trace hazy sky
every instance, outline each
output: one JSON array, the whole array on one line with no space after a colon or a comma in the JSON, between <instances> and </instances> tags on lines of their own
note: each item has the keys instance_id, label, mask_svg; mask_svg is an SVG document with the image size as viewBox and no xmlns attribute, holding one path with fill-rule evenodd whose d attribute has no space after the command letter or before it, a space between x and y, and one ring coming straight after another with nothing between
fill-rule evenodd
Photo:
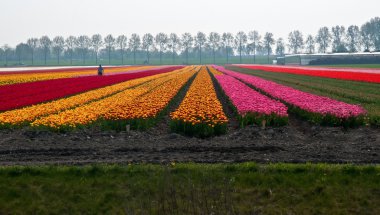
<instances>
[{"instance_id":1,"label":"hazy sky","mask_svg":"<svg viewBox=\"0 0 380 215\"><path fill-rule=\"evenodd\" d=\"M110 33L116 36L124 33L128 36L132 33L154 33L162 32L169 33L174 32L180 34L186 32L195 33L200 30L208 33L212 31L221 32L230 32L235 33L242 30L247 32L254 29L258 30L262 34L268 31L272 32L276 38L281 37L287 38L289 32L296 29L301 30L305 35L310 33L314 35L321 26L343 25L347 26L353 24L360 25L372 18L380 15L380 0L267 0L136 0L26 0L0 0L0 17L1 23L0 46L6 43L13 46L30 38L45 35L52 37L59 35L65 36L72 35L78 36L84 34L90 36L98 32L104 36Z\"/></svg>"}]
</instances>

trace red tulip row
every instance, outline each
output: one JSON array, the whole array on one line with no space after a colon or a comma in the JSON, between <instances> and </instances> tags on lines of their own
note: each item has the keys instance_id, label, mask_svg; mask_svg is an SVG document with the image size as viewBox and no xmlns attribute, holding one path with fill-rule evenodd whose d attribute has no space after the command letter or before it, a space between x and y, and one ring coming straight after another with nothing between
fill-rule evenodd
<instances>
[{"instance_id":1,"label":"red tulip row","mask_svg":"<svg viewBox=\"0 0 380 215\"><path fill-rule=\"evenodd\" d=\"M158 69L129 74L124 74L108 76L91 76L59 79L26 83L17 84L1 86L0 89L0 111L8 110L22 107L48 101L68 96L102 87L134 79L173 71L177 69L183 68L183 66L174 66L172 67L162 68Z\"/></svg>"},{"instance_id":2,"label":"red tulip row","mask_svg":"<svg viewBox=\"0 0 380 215\"><path fill-rule=\"evenodd\" d=\"M298 67L278 66L256 65L235 65L242 68L246 68L256 70L260 70L270 72L286 73L293 74L320 77L338 79L356 81L376 83L380 83L380 69L378 73L372 72L358 69L356 73L352 69L348 70L343 69L323 68L318 68Z\"/></svg>"}]
</instances>

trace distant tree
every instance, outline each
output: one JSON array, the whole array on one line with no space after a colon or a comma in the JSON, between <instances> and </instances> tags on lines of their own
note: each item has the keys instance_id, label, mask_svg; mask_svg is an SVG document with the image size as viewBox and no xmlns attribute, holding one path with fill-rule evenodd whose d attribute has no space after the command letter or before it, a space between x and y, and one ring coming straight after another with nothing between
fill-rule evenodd
<instances>
[{"instance_id":1,"label":"distant tree","mask_svg":"<svg viewBox=\"0 0 380 215\"><path fill-rule=\"evenodd\" d=\"M359 27L355 25L352 25L348 27L346 37L348 49L351 52L357 52L359 49L360 51L360 32Z\"/></svg>"},{"instance_id":2,"label":"distant tree","mask_svg":"<svg viewBox=\"0 0 380 215\"><path fill-rule=\"evenodd\" d=\"M326 53L327 49L330 45L331 39L331 35L329 31L328 27L324 27L320 28L316 37L316 41L319 45L319 51L323 53Z\"/></svg>"},{"instance_id":3,"label":"distant tree","mask_svg":"<svg viewBox=\"0 0 380 215\"><path fill-rule=\"evenodd\" d=\"M130 39L129 42L129 46L130 48L133 52L134 60L134 64L136 64L136 52L139 48L141 44L140 36L139 35L134 33L135 34L132 34Z\"/></svg>"},{"instance_id":4,"label":"distant tree","mask_svg":"<svg viewBox=\"0 0 380 215\"><path fill-rule=\"evenodd\" d=\"M368 22L367 22L361 26L360 30L361 40L361 44L363 44L365 52L369 52L371 48L373 45L371 38L371 24Z\"/></svg>"},{"instance_id":5,"label":"distant tree","mask_svg":"<svg viewBox=\"0 0 380 215\"><path fill-rule=\"evenodd\" d=\"M124 64L124 53L127 46L127 41L128 43L127 37L125 35L121 35L117 37L116 42L117 46L119 47L122 59L122 64Z\"/></svg>"},{"instance_id":6,"label":"distant tree","mask_svg":"<svg viewBox=\"0 0 380 215\"><path fill-rule=\"evenodd\" d=\"M218 48L220 44L221 37L220 36L217 32L211 32L208 37L208 41L212 49L213 57L213 64L215 64L215 50L218 49Z\"/></svg>"},{"instance_id":7,"label":"distant tree","mask_svg":"<svg viewBox=\"0 0 380 215\"><path fill-rule=\"evenodd\" d=\"M282 56L285 54L285 44L283 38L279 38L276 43L276 54Z\"/></svg>"},{"instance_id":8,"label":"distant tree","mask_svg":"<svg viewBox=\"0 0 380 215\"><path fill-rule=\"evenodd\" d=\"M239 53L240 59L240 63L242 63L242 53L243 49L247 42L247 36L245 32L241 31L237 33L235 37L235 46L236 46Z\"/></svg>"},{"instance_id":9,"label":"distant tree","mask_svg":"<svg viewBox=\"0 0 380 215\"><path fill-rule=\"evenodd\" d=\"M344 39L345 39L346 35L345 28L344 26L334 26L336 27L332 27L332 46L333 52L341 53L342 52L347 52L347 50Z\"/></svg>"},{"instance_id":10,"label":"distant tree","mask_svg":"<svg viewBox=\"0 0 380 215\"><path fill-rule=\"evenodd\" d=\"M374 17L376 18L372 18L369 22L370 32L370 38L374 46L376 51L380 51L380 17Z\"/></svg>"},{"instance_id":11,"label":"distant tree","mask_svg":"<svg viewBox=\"0 0 380 215\"><path fill-rule=\"evenodd\" d=\"M272 51L272 46L275 42L273 38L273 34L268 32L267 32L264 37L264 41L263 41L265 49L266 49L267 53L267 59L269 65L269 57Z\"/></svg>"},{"instance_id":12,"label":"distant tree","mask_svg":"<svg viewBox=\"0 0 380 215\"><path fill-rule=\"evenodd\" d=\"M148 33L146 35L145 33L143 37L142 47L146 52L147 58L147 62L149 65L150 60L150 56L149 52L151 48L154 44L154 38L152 34Z\"/></svg>"},{"instance_id":13,"label":"distant tree","mask_svg":"<svg viewBox=\"0 0 380 215\"><path fill-rule=\"evenodd\" d=\"M250 33L249 31L248 37L251 43L250 44L252 52L253 50L254 63L255 65L256 61L256 56L257 46L260 45L261 36L260 36L258 31L251 31Z\"/></svg>"},{"instance_id":14,"label":"distant tree","mask_svg":"<svg viewBox=\"0 0 380 215\"><path fill-rule=\"evenodd\" d=\"M306 41L306 49L307 53L311 54L315 52L315 43L314 39L312 35L308 35Z\"/></svg>"},{"instance_id":15,"label":"distant tree","mask_svg":"<svg viewBox=\"0 0 380 215\"><path fill-rule=\"evenodd\" d=\"M233 46L234 38L232 34L227 32L228 33L223 33L222 38L222 42L225 48L226 52L226 59L228 65L229 62L229 49L230 51L232 44Z\"/></svg>"},{"instance_id":16,"label":"distant tree","mask_svg":"<svg viewBox=\"0 0 380 215\"><path fill-rule=\"evenodd\" d=\"M290 32L288 38L289 43L289 47L292 51L294 54L298 54L301 49L303 48L304 44L303 37L302 33L298 30L297 30Z\"/></svg>"},{"instance_id":17,"label":"distant tree","mask_svg":"<svg viewBox=\"0 0 380 215\"><path fill-rule=\"evenodd\" d=\"M88 52L90 47L91 47L91 40L88 36L84 35L80 36L79 36L76 41L76 45L82 56L83 65L84 63L85 65L86 56Z\"/></svg>"},{"instance_id":18,"label":"distant tree","mask_svg":"<svg viewBox=\"0 0 380 215\"><path fill-rule=\"evenodd\" d=\"M75 41L77 40L76 37L72 36L70 36L65 40L67 51L69 52L70 56L70 65L72 65L73 56L74 50L76 47L77 42Z\"/></svg>"},{"instance_id":19,"label":"distant tree","mask_svg":"<svg viewBox=\"0 0 380 215\"><path fill-rule=\"evenodd\" d=\"M15 51L20 65L22 64L22 60L23 56L28 49L29 48L27 44L23 43L21 43L16 46L16 50Z\"/></svg>"},{"instance_id":20,"label":"distant tree","mask_svg":"<svg viewBox=\"0 0 380 215\"><path fill-rule=\"evenodd\" d=\"M160 50L159 54L160 56L160 63L162 66L162 55L163 53L166 49L168 41L168 36L164 33L158 33L155 38L155 41L158 46Z\"/></svg>"},{"instance_id":21,"label":"distant tree","mask_svg":"<svg viewBox=\"0 0 380 215\"><path fill-rule=\"evenodd\" d=\"M181 43L180 39L177 34L173 33L171 33L169 37L168 47L169 45L169 47L172 51L172 56L173 64L175 63L175 59L176 51L179 47L180 45L180 41Z\"/></svg>"},{"instance_id":22,"label":"distant tree","mask_svg":"<svg viewBox=\"0 0 380 215\"><path fill-rule=\"evenodd\" d=\"M56 36L53 40L53 50L57 56L57 62L59 66L60 64L60 56L62 52L64 49L65 45L65 41L63 37L61 36Z\"/></svg>"},{"instance_id":23,"label":"distant tree","mask_svg":"<svg viewBox=\"0 0 380 215\"><path fill-rule=\"evenodd\" d=\"M8 59L9 53L11 50L10 46L7 44L6 43L3 47L4 56L5 60L5 65L8 66Z\"/></svg>"},{"instance_id":24,"label":"distant tree","mask_svg":"<svg viewBox=\"0 0 380 215\"><path fill-rule=\"evenodd\" d=\"M91 38L91 45L94 51L96 60L96 64L98 64L98 58L99 50L103 45L103 40L101 35L99 34L94 34Z\"/></svg>"},{"instance_id":25,"label":"distant tree","mask_svg":"<svg viewBox=\"0 0 380 215\"><path fill-rule=\"evenodd\" d=\"M108 53L109 63L110 65L111 63L111 53L114 48L115 42L115 38L110 34L108 35L104 38L104 42Z\"/></svg>"},{"instance_id":26,"label":"distant tree","mask_svg":"<svg viewBox=\"0 0 380 215\"><path fill-rule=\"evenodd\" d=\"M27 45L28 45L31 52L32 61L32 65L34 65L34 53L39 44L38 45L39 41L38 38L31 38L27 40Z\"/></svg>"},{"instance_id":27,"label":"distant tree","mask_svg":"<svg viewBox=\"0 0 380 215\"><path fill-rule=\"evenodd\" d=\"M207 41L206 39L206 35L202 32L198 32L196 36L195 37L195 44L198 46L199 50L199 54L200 64L202 64L202 48L206 41Z\"/></svg>"},{"instance_id":28,"label":"distant tree","mask_svg":"<svg viewBox=\"0 0 380 215\"><path fill-rule=\"evenodd\" d=\"M48 36L43 36L39 39L39 43L42 49L43 49L44 55L44 62L46 66L47 63L47 57L49 53L52 43L52 42Z\"/></svg>"},{"instance_id":29,"label":"distant tree","mask_svg":"<svg viewBox=\"0 0 380 215\"><path fill-rule=\"evenodd\" d=\"M191 48L193 44L193 38L190 33L184 33L183 35L182 33L181 39L181 43L185 52L186 58L186 64L188 64L188 52L189 48Z\"/></svg>"},{"instance_id":30,"label":"distant tree","mask_svg":"<svg viewBox=\"0 0 380 215\"><path fill-rule=\"evenodd\" d=\"M3 51L2 47L0 47L0 59L3 55L4 57L4 49Z\"/></svg>"}]
</instances>

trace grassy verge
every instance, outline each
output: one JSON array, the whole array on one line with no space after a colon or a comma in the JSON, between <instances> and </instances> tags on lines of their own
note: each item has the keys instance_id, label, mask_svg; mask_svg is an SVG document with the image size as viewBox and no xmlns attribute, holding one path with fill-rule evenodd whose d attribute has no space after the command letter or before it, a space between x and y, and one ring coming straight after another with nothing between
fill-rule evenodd
<instances>
[{"instance_id":1,"label":"grassy verge","mask_svg":"<svg viewBox=\"0 0 380 215\"><path fill-rule=\"evenodd\" d=\"M0 214L91 214L99 213L124 214L380 214L380 167L368 165L362 166L318 164L281 164L259 165L252 163L240 164L181 164L159 165L107 165L78 167L58 166L24 167L0 167Z\"/></svg>"},{"instance_id":2,"label":"grassy verge","mask_svg":"<svg viewBox=\"0 0 380 215\"><path fill-rule=\"evenodd\" d=\"M374 126L380 127L380 97L379 84L351 81L333 79L307 76L281 73L268 72L235 67L227 67L229 69L243 73L253 75L285 85L307 92L332 98L338 100L353 104L361 104L368 112L368 117L367 122Z\"/></svg>"}]
</instances>

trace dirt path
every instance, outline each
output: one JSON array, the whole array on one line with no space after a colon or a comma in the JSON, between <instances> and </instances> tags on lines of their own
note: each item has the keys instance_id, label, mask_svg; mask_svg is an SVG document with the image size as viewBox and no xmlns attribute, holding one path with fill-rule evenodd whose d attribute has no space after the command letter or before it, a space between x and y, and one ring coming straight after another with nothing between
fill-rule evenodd
<instances>
[{"instance_id":1,"label":"dirt path","mask_svg":"<svg viewBox=\"0 0 380 215\"><path fill-rule=\"evenodd\" d=\"M318 162L341 163L380 163L380 129L364 127L355 129L345 130L337 128L314 126L294 118L290 118L290 125L283 127L262 129L256 126L251 126L241 129L232 129L225 135L207 139L192 138L166 132L156 127L144 132L134 131L128 134L124 132L102 131L95 129L89 129L66 133L56 133L48 131L34 131L27 128L14 130L0 130L0 165L67 164L112 163L147 162L151 163L184 162L234 162L253 161L261 163L276 162Z\"/></svg>"}]
</instances>

